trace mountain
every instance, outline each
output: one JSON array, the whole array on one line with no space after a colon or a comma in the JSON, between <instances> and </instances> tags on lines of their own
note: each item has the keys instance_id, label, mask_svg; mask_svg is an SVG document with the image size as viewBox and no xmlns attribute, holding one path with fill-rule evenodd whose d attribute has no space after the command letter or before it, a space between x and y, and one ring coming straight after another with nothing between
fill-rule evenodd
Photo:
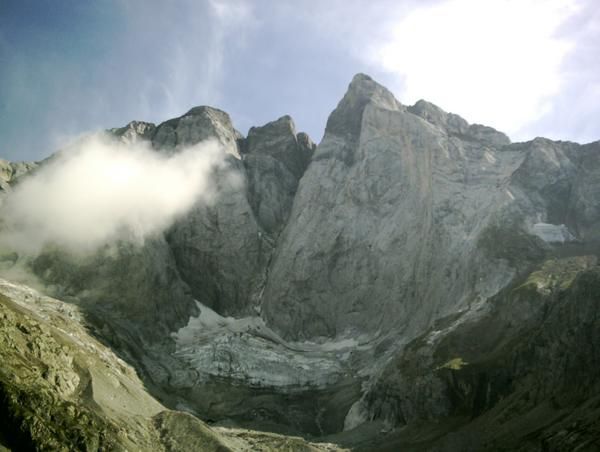
<instances>
[{"instance_id":1,"label":"mountain","mask_svg":"<svg viewBox=\"0 0 600 452\"><path fill-rule=\"evenodd\" d=\"M323 139L317 146L287 116L250 130L245 138L234 127L226 112L202 106L159 125L137 122L107 132L123 142L146 142L155 152L173 156L186 147L211 138L221 144L225 165L215 170L216 202L199 202L167 230L137 244L119 242L80 258L54 246L33 257L5 252L1 262L6 278L19 267L34 275L39 290L77 306L94 336L136 369L149 392L165 406L216 424L322 439L358 450L599 450L600 424L598 418L600 342L596 305L600 292L598 257L600 233L600 142L583 145L540 138L524 143L512 143L504 133L465 120L423 100L411 106L402 105L393 94L366 75L358 74L329 118ZM10 192L13 163L2 166L3 189ZM18 173L21 179L37 171L25 165Z\"/></svg>"}]
</instances>

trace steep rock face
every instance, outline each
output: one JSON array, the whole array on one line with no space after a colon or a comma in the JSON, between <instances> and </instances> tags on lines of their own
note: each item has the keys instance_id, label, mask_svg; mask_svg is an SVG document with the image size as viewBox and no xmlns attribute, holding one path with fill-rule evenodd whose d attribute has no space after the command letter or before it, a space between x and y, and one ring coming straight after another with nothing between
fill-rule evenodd
<instances>
[{"instance_id":1,"label":"steep rock face","mask_svg":"<svg viewBox=\"0 0 600 452\"><path fill-rule=\"evenodd\" d=\"M244 159L248 180L248 197L258 222L266 232L271 234L279 232L288 219L299 180L307 167L315 147L309 137L305 134L297 134L292 120L288 115L261 127L251 128L246 139L244 148L245 152Z\"/></svg>"},{"instance_id":2,"label":"steep rock face","mask_svg":"<svg viewBox=\"0 0 600 452\"><path fill-rule=\"evenodd\" d=\"M193 295L197 300L223 314L229 314L245 312L252 307L251 298L260 288L271 248L271 244L264 237L246 197L245 189L240 189L239 183L245 184L244 180L230 180L226 178L218 183L219 202L212 206L198 205L171 228L167 237L183 279L189 284ZM243 168L240 161L230 164L239 171Z\"/></svg>"},{"instance_id":3,"label":"steep rock face","mask_svg":"<svg viewBox=\"0 0 600 452\"><path fill-rule=\"evenodd\" d=\"M223 112L206 107L197 107L179 119L166 122L159 126L153 140L153 146L159 149L172 149L178 146L192 145L202 140L214 139L222 144L229 155L225 166L215 177L218 202L212 205L198 204L168 231L167 238L182 276L191 289L194 298L221 313L228 314L244 312L250 309L253 294L259 290L272 245L263 235L247 197L248 182L242 162L239 158L237 141L239 137L228 116Z\"/></svg>"},{"instance_id":4,"label":"steep rock face","mask_svg":"<svg viewBox=\"0 0 600 452\"><path fill-rule=\"evenodd\" d=\"M106 246L91 255L78 256L66 253L58 249L47 249L29 264L34 273L44 282L47 291L54 296L70 300L75 300L90 313L95 312L99 315L113 316L117 319L135 319L135 326L140 336L149 341L156 340L185 324L190 315L197 311L188 287L181 280L172 252L161 234L144 241L142 245L123 242Z\"/></svg>"},{"instance_id":5,"label":"steep rock face","mask_svg":"<svg viewBox=\"0 0 600 452\"><path fill-rule=\"evenodd\" d=\"M159 339L158 331L163 335L184 325L191 314L197 313L196 306L187 285L182 281L171 250L162 233L157 233L140 243L124 241L108 244L93 253L71 253L53 245L47 246L38 256L24 256L18 264L34 273L49 295L78 302L89 315L112 318L117 322L123 319L136 318L135 329L142 340L151 342ZM150 140L157 128L151 123L134 121L122 128L107 131L126 144ZM51 156L39 166L52 161L57 157ZM67 149L59 152L71 152Z\"/></svg>"},{"instance_id":6,"label":"steep rock face","mask_svg":"<svg viewBox=\"0 0 600 452\"><path fill-rule=\"evenodd\" d=\"M177 143L192 145L199 139L215 139L224 145L230 155L226 168L217 178L218 202L213 205L199 205L174 225L167 235L183 279L189 284L196 299L222 314L247 313L253 307L262 288L275 237L271 237L281 229L287 220L297 186L311 156L313 145L306 134L296 134L291 118L285 117L261 127L251 129L246 139L240 138L226 114L206 107L191 110L192 118L201 117L180 130L185 116L177 124L176 130L180 134ZM158 128L152 144L161 149L170 141L163 139L160 134L163 128L171 129L172 125L169 120ZM239 147L243 152L243 161L237 158Z\"/></svg>"},{"instance_id":7,"label":"steep rock face","mask_svg":"<svg viewBox=\"0 0 600 452\"><path fill-rule=\"evenodd\" d=\"M600 193L600 183L598 179L598 172L600 168L599 142L584 145L568 142L556 142L540 137L530 142L511 145L507 149L521 150L525 157L523 162L511 176L507 192L514 198L509 209L504 210L519 218L525 230L544 239L538 232L545 228L548 232L552 227L563 236L562 242L576 241L583 246L592 244L598 240L598 221L600 221L600 211L597 200Z\"/></svg>"},{"instance_id":8,"label":"steep rock face","mask_svg":"<svg viewBox=\"0 0 600 452\"><path fill-rule=\"evenodd\" d=\"M160 386L169 388L172 403L185 405L195 412L213 419L229 418L255 425L280 425L293 431L318 433L335 431L341 428L345 410L338 410L340 405L348 407L358 395L358 383L351 379L346 379L337 361L349 348L337 350L313 349L285 343L253 317L239 318L239 324L231 330L222 327L231 322L222 315L256 316L273 249L276 245L278 233L287 221L298 183L307 166L314 147L307 134L296 133L291 117L285 117L264 126L251 129L246 139L238 139L242 161L230 156L227 168L215 178L218 185L218 201L213 205L198 205L169 230L167 237L183 279L188 283L195 299L202 303L199 328L194 327L195 318L176 335L176 361L166 373L149 365L148 372ZM212 131L234 130L228 118L225 123L209 127ZM204 312L213 309L216 323L203 323ZM253 359L253 347L264 348L264 352ZM223 392L223 388L232 383L236 388Z\"/></svg>"},{"instance_id":9,"label":"steep rock face","mask_svg":"<svg viewBox=\"0 0 600 452\"><path fill-rule=\"evenodd\" d=\"M429 105L430 116L421 102L418 115L398 103L391 93L366 76L358 75L353 80L346 95L329 119L325 136L300 184L288 225L282 234L263 299L266 319L286 337L336 336L352 329L374 333L406 329L412 335L437 316L494 293L511 279L513 271L502 262L491 262L477 247L477 238L495 212L511 201L505 186L510 175L522 162L524 153L503 149L508 139L498 132L474 133L465 121Z\"/></svg>"},{"instance_id":10,"label":"steep rock face","mask_svg":"<svg viewBox=\"0 0 600 452\"><path fill-rule=\"evenodd\" d=\"M398 425L410 425L435 419L438 429L447 429L446 435L436 438L431 425L422 424L422 438L430 437L418 450L573 450L577 446L592 445L597 437L600 390L597 383L598 341L597 297L599 292L600 274L596 256L579 256L559 259L549 259L523 280L502 292L488 303L462 317L447 318L408 345L403 354L390 362L377 385L368 392L366 402L370 409L369 418L384 418L390 429ZM410 444L409 428L388 438L389 450Z\"/></svg>"},{"instance_id":11,"label":"steep rock face","mask_svg":"<svg viewBox=\"0 0 600 452\"><path fill-rule=\"evenodd\" d=\"M112 133L126 141L147 140L157 152L174 153L207 140L216 140L227 155L224 167L216 170L214 177L218 202L210 203L199 202L166 233L166 243L161 237L149 245L156 256L147 256L151 266L166 267L166 273L182 280L170 288L167 293L157 290L154 298L162 300L162 305L171 304L165 315L169 316L176 312L183 312L183 321L197 313L195 306L187 304L193 297L221 312L228 313L242 311L248 307L247 301L260 280L269 248L263 242L246 195L246 180L238 149L238 142L242 136L234 128L228 115L223 111L209 107L202 106L193 108L181 117L166 121L157 126L148 123L134 122L122 129L118 129ZM177 295L187 291L185 301ZM178 329L186 323L170 324ZM157 280L156 276L147 281Z\"/></svg>"},{"instance_id":12,"label":"steep rock face","mask_svg":"<svg viewBox=\"0 0 600 452\"><path fill-rule=\"evenodd\" d=\"M464 405L457 409L451 377L467 361L459 356L437 357L432 365L447 379L413 380L411 371L386 364L387 360L418 360L436 353L435 343L426 342L415 355L406 344L438 321L468 338L468 326L495 305L487 301L552 254L577 254L594 246L598 219L598 144L582 146L541 139L512 145L505 135L486 126L473 125L424 101L405 108L388 91L366 76L358 75L328 122L325 138L308 163L310 146L302 135L296 135L288 117L252 130L246 140L236 139L243 161L231 158L231 166L242 178L239 187L221 178L223 201L213 208L199 207L179 222L167 236L184 280L190 284L195 298L221 314L247 315L261 301L266 325L240 319L246 330L214 331L200 321L206 331L181 329L176 340L177 370L168 377L171 390L200 413L221 418L228 415L239 421L276 422L316 434L342 428L339 413L357 401L346 417L347 429L375 419L392 425L481 414L493 408L506 389L507 372L496 370L484 374L495 397L483 403L463 393ZM505 308L479 324L491 330L497 315L516 323L518 332L539 328L540 315ZM287 383L295 367L305 365L314 371L308 380L330 385L311 392L306 386ZM350 338L362 334L362 345L327 354L321 336ZM259 363L248 357L253 346L269 351L261 355L271 371L266 375ZM480 392L479 374L469 375L463 385ZM310 349L291 338L319 340L321 349ZM210 125L211 131L228 130L226 136L236 136L231 124ZM367 379L366 394L359 402L356 385ZM502 353L512 357L517 352L510 342ZM235 382L235 388L224 397L221 392ZM473 349L484 356L488 349L482 345ZM327 366L338 358L343 369ZM520 298L510 299L510 306L519 306ZM304 378L304 370L297 372L298 382ZM298 400L309 400L311 408Z\"/></svg>"}]
</instances>

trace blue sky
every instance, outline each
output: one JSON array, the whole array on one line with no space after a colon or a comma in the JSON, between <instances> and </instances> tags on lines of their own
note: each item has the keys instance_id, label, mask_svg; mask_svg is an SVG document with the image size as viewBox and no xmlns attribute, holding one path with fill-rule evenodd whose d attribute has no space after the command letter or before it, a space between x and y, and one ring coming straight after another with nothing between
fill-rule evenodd
<instances>
[{"instance_id":1,"label":"blue sky","mask_svg":"<svg viewBox=\"0 0 600 452\"><path fill-rule=\"evenodd\" d=\"M242 0L155 0L0 0L0 157L15 160L39 160L83 133L123 125L134 119L158 122L180 115L195 105L212 105L228 112L241 133L288 113L317 143L321 139L327 118L356 72L366 72L390 88L402 103L410 104L422 97L473 122L484 123L505 131L515 140L525 140L539 135L584 142L600 139L600 8L594 0L405 0L306 0L302 1Z\"/></svg>"}]
</instances>

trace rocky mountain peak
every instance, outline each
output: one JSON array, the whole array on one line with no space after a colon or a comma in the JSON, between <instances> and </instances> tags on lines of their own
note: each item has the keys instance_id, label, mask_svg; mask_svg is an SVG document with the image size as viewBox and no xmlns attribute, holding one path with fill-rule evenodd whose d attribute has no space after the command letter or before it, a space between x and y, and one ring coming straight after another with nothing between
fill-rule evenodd
<instances>
[{"instance_id":1,"label":"rocky mountain peak","mask_svg":"<svg viewBox=\"0 0 600 452\"><path fill-rule=\"evenodd\" d=\"M406 109L411 113L415 114L444 132L450 135L477 141L484 143L491 146L498 147L510 144L510 139L505 134L490 127L477 124L470 124L464 119L458 115L453 113L449 113L431 102L422 99Z\"/></svg>"},{"instance_id":2,"label":"rocky mountain peak","mask_svg":"<svg viewBox=\"0 0 600 452\"><path fill-rule=\"evenodd\" d=\"M152 123L141 121L132 121L125 126L126 127L111 129L108 131L123 141L128 143L135 142L139 140L151 140L156 130L156 125Z\"/></svg>"},{"instance_id":3,"label":"rocky mountain peak","mask_svg":"<svg viewBox=\"0 0 600 452\"><path fill-rule=\"evenodd\" d=\"M290 116L286 115L261 127L253 127L249 130L244 149L249 154L257 154L268 155L279 160L298 178L301 176L309 162L313 149L305 139L301 145L298 139L294 122Z\"/></svg>"},{"instance_id":4,"label":"rocky mountain peak","mask_svg":"<svg viewBox=\"0 0 600 452\"><path fill-rule=\"evenodd\" d=\"M194 116L206 116L216 118L220 117L222 121L223 120L227 121L229 119L229 115L224 111L214 107L208 106L197 106L193 107L181 117Z\"/></svg>"},{"instance_id":5,"label":"rocky mountain peak","mask_svg":"<svg viewBox=\"0 0 600 452\"><path fill-rule=\"evenodd\" d=\"M375 103L379 106L393 110L400 108L401 106L392 93L385 87L377 82L367 75L360 73L354 76L341 103L347 102L353 104L358 107L363 107L366 103L371 102Z\"/></svg>"},{"instance_id":6,"label":"rocky mountain peak","mask_svg":"<svg viewBox=\"0 0 600 452\"><path fill-rule=\"evenodd\" d=\"M364 73L358 73L353 76L351 83L359 83L365 81L370 82L374 82L373 78L368 75Z\"/></svg>"},{"instance_id":7,"label":"rocky mountain peak","mask_svg":"<svg viewBox=\"0 0 600 452\"><path fill-rule=\"evenodd\" d=\"M449 114L436 105L423 99L421 99L412 106L408 107L408 111L417 115L434 125L446 127ZM467 122L463 119L457 116L464 124L464 130L468 126Z\"/></svg>"},{"instance_id":8,"label":"rocky mountain peak","mask_svg":"<svg viewBox=\"0 0 600 452\"><path fill-rule=\"evenodd\" d=\"M298 184L307 167L314 152L315 146L311 139L304 133L296 133L295 125L291 117L286 115L261 127L251 127L243 147L245 153L244 160L249 182L249 190L248 197L260 225L268 232L277 232L284 226L290 211Z\"/></svg>"},{"instance_id":9,"label":"rocky mountain peak","mask_svg":"<svg viewBox=\"0 0 600 452\"><path fill-rule=\"evenodd\" d=\"M251 127L248 133L248 137L247 138L249 146L251 146L262 139L267 135L275 136L279 135L289 137L291 136L296 137L296 132L295 125L292 118L288 115L284 115L276 120L268 123L262 126L255 127Z\"/></svg>"},{"instance_id":10,"label":"rocky mountain peak","mask_svg":"<svg viewBox=\"0 0 600 452\"><path fill-rule=\"evenodd\" d=\"M225 152L239 159L240 155L237 142L241 135L233 126L230 116L222 110L206 106L199 106L191 109L182 116L166 121L159 125L152 138L153 147L171 152L186 146L191 146L209 139L215 139L223 145Z\"/></svg>"},{"instance_id":11,"label":"rocky mountain peak","mask_svg":"<svg viewBox=\"0 0 600 452\"><path fill-rule=\"evenodd\" d=\"M307 149L309 149L312 154L316 148L316 144L315 144L307 133L303 132L299 132L297 135L297 139L299 144Z\"/></svg>"},{"instance_id":12,"label":"rocky mountain peak","mask_svg":"<svg viewBox=\"0 0 600 452\"><path fill-rule=\"evenodd\" d=\"M399 110L404 107L397 101L392 93L388 89L376 82L370 77L364 74L359 73L353 77L346 93L334 111L329 117L326 128L326 134L330 134L340 136L345 136L356 139L361 128L361 124L363 112L366 106L370 103L374 104L385 109L394 110Z\"/></svg>"}]
</instances>

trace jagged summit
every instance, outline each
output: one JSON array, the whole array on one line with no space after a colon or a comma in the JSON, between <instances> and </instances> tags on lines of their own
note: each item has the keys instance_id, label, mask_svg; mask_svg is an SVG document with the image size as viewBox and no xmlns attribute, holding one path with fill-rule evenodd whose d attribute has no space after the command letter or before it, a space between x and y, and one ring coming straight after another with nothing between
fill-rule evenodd
<instances>
[{"instance_id":1,"label":"jagged summit","mask_svg":"<svg viewBox=\"0 0 600 452\"><path fill-rule=\"evenodd\" d=\"M256 214L260 224L269 232L279 231L287 219L299 181L306 169L311 159L315 147L307 134L297 133L293 120L288 114L276 120L259 127L253 127L249 130L247 138L243 140L244 158L244 163L247 169L249 181L249 200ZM273 190L274 187L280 188L287 187L283 190Z\"/></svg>"},{"instance_id":2,"label":"jagged summit","mask_svg":"<svg viewBox=\"0 0 600 452\"><path fill-rule=\"evenodd\" d=\"M450 135L480 141L496 147L499 147L510 144L510 139L505 134L490 127L478 124L470 124L459 115L452 113L448 113L438 106L425 100L421 99L411 106L407 107L408 111L420 117L428 122L444 131Z\"/></svg>"},{"instance_id":3,"label":"jagged summit","mask_svg":"<svg viewBox=\"0 0 600 452\"><path fill-rule=\"evenodd\" d=\"M220 109L210 106L202 105L193 107L189 110L183 115L181 117L191 116L198 115L208 115L212 114L217 115L224 115L229 117L228 113Z\"/></svg>"},{"instance_id":4,"label":"jagged summit","mask_svg":"<svg viewBox=\"0 0 600 452\"><path fill-rule=\"evenodd\" d=\"M367 102L372 102L382 107L392 109L396 109L401 106L392 93L385 87L374 80L374 79L367 75L359 73L355 75L349 85L347 92L341 102L342 103L346 102L360 108Z\"/></svg>"},{"instance_id":5,"label":"jagged summit","mask_svg":"<svg viewBox=\"0 0 600 452\"><path fill-rule=\"evenodd\" d=\"M372 77L364 73L358 73L353 76L351 83L359 83L363 81L374 81Z\"/></svg>"},{"instance_id":6,"label":"jagged summit","mask_svg":"<svg viewBox=\"0 0 600 452\"><path fill-rule=\"evenodd\" d=\"M185 146L189 146L211 138L217 139L223 146L226 152L239 159L240 158L237 140L243 136L234 128L229 114L219 109L206 106L199 106L191 109L180 117L168 120L160 124L152 138L152 143L155 148L169 151Z\"/></svg>"},{"instance_id":7,"label":"jagged summit","mask_svg":"<svg viewBox=\"0 0 600 452\"><path fill-rule=\"evenodd\" d=\"M296 129L294 121L290 115L284 115L279 118L273 121L271 121L262 126L254 126L250 128L248 133L248 137L266 130L276 132L280 131L287 134L289 132L296 136Z\"/></svg>"},{"instance_id":8,"label":"jagged summit","mask_svg":"<svg viewBox=\"0 0 600 452\"><path fill-rule=\"evenodd\" d=\"M392 110L397 110L403 108L390 91L382 85L373 80L370 76L359 73L353 77L344 96L330 116L327 122L325 133L329 134L352 137L353 139L357 139L357 134L361 127L362 114L367 105L371 103Z\"/></svg>"},{"instance_id":9,"label":"jagged summit","mask_svg":"<svg viewBox=\"0 0 600 452\"><path fill-rule=\"evenodd\" d=\"M388 89L366 74L360 73L354 76L345 95L329 118L327 123L326 132L333 135L346 136L354 140L358 138L364 111L368 105L390 111L407 111L423 119L448 134L482 142L496 147L510 144L510 140L505 134L490 127L477 124L470 124L464 119L455 113L448 113L438 106L432 103L422 99L411 106L406 107L400 103Z\"/></svg>"},{"instance_id":10,"label":"jagged summit","mask_svg":"<svg viewBox=\"0 0 600 452\"><path fill-rule=\"evenodd\" d=\"M109 132L120 138L125 142L135 142L139 140L151 140L156 130L156 125L152 123L141 121L130 121L125 127L109 129Z\"/></svg>"}]
</instances>

